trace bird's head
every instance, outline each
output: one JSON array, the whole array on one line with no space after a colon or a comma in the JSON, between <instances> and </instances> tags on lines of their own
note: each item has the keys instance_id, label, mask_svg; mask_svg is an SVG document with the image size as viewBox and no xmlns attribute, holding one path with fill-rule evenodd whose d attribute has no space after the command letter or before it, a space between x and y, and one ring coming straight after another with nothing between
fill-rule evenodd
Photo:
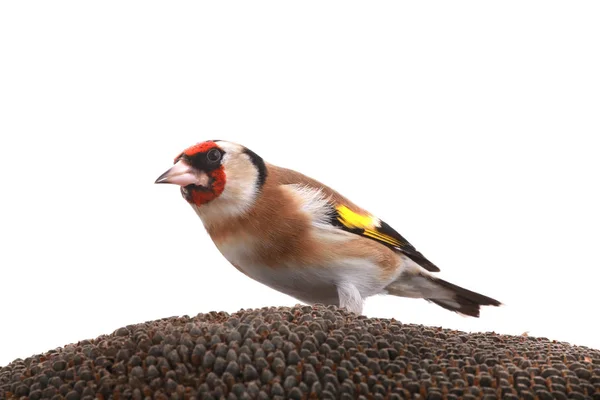
<instances>
[{"instance_id":1,"label":"bird's head","mask_svg":"<svg viewBox=\"0 0 600 400\"><path fill-rule=\"evenodd\" d=\"M197 208L219 208L223 212L233 212L250 206L254 201L267 177L267 171L264 161L255 153L243 146L235 143L219 140L212 140L195 144L189 147L175 157L173 166L159 177L154 183L167 183L179 185L183 198L189 203Z\"/></svg>"}]
</instances>

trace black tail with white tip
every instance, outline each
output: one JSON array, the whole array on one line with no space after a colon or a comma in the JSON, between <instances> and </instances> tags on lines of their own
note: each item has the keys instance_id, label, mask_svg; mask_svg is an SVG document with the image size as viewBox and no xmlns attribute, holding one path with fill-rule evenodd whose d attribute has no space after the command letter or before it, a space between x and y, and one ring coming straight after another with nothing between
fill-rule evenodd
<instances>
[{"instance_id":1,"label":"black tail with white tip","mask_svg":"<svg viewBox=\"0 0 600 400\"><path fill-rule=\"evenodd\" d=\"M480 314L480 306L500 306L502 303L494 299L455 285L441 279L433 278L435 283L454 293L454 295L450 301L443 298L426 298L426 300L436 304L448 310L462 314L478 318Z\"/></svg>"},{"instance_id":2,"label":"black tail with white tip","mask_svg":"<svg viewBox=\"0 0 600 400\"><path fill-rule=\"evenodd\" d=\"M500 306L502 303L494 299L469 290L435 277L424 271L417 271L413 270L404 273L395 281L386 288L388 294L404 297L415 298L421 298L438 305L448 310L472 317L480 317L480 306Z\"/></svg>"}]
</instances>

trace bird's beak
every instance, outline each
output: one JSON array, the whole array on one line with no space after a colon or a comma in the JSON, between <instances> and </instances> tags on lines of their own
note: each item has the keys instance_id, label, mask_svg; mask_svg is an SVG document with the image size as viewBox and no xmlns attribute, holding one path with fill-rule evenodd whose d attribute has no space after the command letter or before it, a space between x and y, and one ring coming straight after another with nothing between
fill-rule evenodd
<instances>
[{"instance_id":1,"label":"bird's beak","mask_svg":"<svg viewBox=\"0 0 600 400\"><path fill-rule=\"evenodd\" d=\"M186 186L190 184L195 184L198 180L191 167L187 164L181 160L168 170L156 179L155 183L163 183L176 184L182 186Z\"/></svg>"}]
</instances>

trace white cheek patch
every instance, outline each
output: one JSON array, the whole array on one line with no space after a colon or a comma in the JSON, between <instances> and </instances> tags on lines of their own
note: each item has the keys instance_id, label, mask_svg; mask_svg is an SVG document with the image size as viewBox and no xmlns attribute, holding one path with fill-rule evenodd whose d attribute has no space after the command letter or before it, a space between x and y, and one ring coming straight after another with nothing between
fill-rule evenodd
<instances>
[{"instance_id":1,"label":"white cheek patch","mask_svg":"<svg viewBox=\"0 0 600 400\"><path fill-rule=\"evenodd\" d=\"M246 155L242 154L237 154L233 155L227 154L223 157L222 163L225 169L226 175L226 183L225 188L219 199L229 202L234 208L244 209L250 206L253 202L256 196L257 190L256 184L258 172Z\"/></svg>"},{"instance_id":2,"label":"white cheek patch","mask_svg":"<svg viewBox=\"0 0 600 400\"><path fill-rule=\"evenodd\" d=\"M258 192L257 183L258 171L247 155L242 153L242 148L236 145L230 143L220 142L219 145L226 153L223 157L222 164L226 175L224 189L221 194L210 202L194 208L206 226L209 226L220 223L224 218L235 217L242 215L253 205ZM196 178L200 181L202 177Z\"/></svg>"}]
</instances>

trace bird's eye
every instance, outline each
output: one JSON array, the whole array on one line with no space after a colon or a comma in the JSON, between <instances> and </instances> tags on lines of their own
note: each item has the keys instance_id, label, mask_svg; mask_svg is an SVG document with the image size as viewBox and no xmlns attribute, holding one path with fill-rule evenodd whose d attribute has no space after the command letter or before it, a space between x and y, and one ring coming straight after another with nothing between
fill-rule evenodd
<instances>
[{"instance_id":1,"label":"bird's eye","mask_svg":"<svg viewBox=\"0 0 600 400\"><path fill-rule=\"evenodd\" d=\"M218 162L221 158L221 153L218 149L212 148L207 154L207 158L209 162L214 163Z\"/></svg>"}]
</instances>

